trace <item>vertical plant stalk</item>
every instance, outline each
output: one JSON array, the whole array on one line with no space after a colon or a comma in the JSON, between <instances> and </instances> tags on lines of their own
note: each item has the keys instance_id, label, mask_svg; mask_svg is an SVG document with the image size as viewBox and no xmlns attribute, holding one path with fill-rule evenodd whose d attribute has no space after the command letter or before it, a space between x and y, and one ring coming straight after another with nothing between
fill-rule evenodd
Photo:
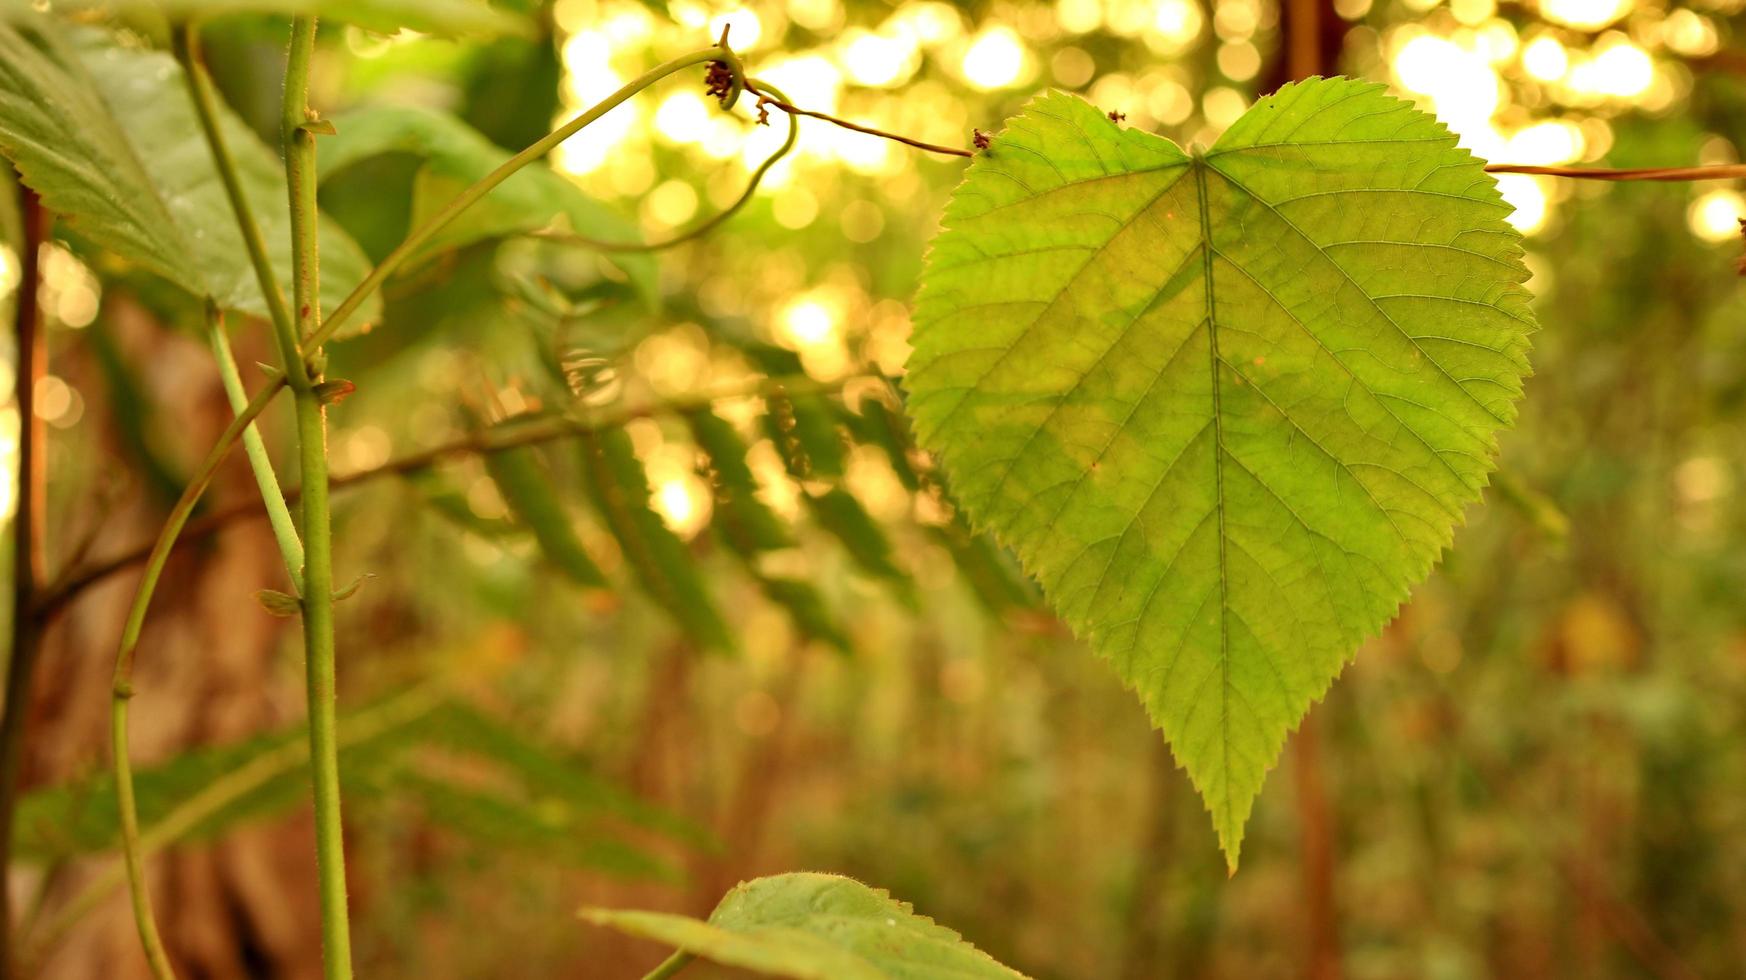
<instances>
[{"instance_id":1,"label":"vertical plant stalk","mask_svg":"<svg viewBox=\"0 0 1746 980\"><path fill-rule=\"evenodd\" d=\"M301 596L302 590L303 548L269 455L257 425L252 424L242 433L242 443L260 491L264 508L294 589ZM226 394L234 413L240 413L247 405L248 399L220 311L209 304L208 321L210 340Z\"/></svg>"},{"instance_id":2,"label":"vertical plant stalk","mask_svg":"<svg viewBox=\"0 0 1746 980\"><path fill-rule=\"evenodd\" d=\"M46 346L41 342L38 305L39 253L49 231L49 216L34 191L19 183L23 238L20 247L20 271L14 305L16 330L15 387L19 416L17 491L14 522L13 601L3 714L0 718L0 975L9 975L14 952L11 940L12 911L7 884L11 866L13 817L17 802L26 722L42 633L33 609L39 586L46 581L44 542L46 493L45 430L35 411L34 388L46 370Z\"/></svg>"},{"instance_id":3,"label":"vertical plant stalk","mask_svg":"<svg viewBox=\"0 0 1746 980\"><path fill-rule=\"evenodd\" d=\"M305 347L303 362L290 368L298 434L302 492L300 500L305 553L303 607L311 778L313 783L325 974L328 980L350 980L352 973L337 741L335 640L333 614L333 585L325 403L319 392L321 353L319 346ZM293 247L293 302L296 312L296 336L307 339L318 330L320 321L318 218L314 134L305 124L312 118L306 101L316 19L302 15L294 21L285 85L282 121Z\"/></svg>"}]
</instances>

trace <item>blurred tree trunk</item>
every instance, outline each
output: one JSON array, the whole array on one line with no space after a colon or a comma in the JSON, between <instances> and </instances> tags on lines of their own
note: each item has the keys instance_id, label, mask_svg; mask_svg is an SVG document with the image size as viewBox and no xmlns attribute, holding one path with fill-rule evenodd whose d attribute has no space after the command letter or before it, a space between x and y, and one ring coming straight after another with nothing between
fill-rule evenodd
<instances>
[{"instance_id":1,"label":"blurred tree trunk","mask_svg":"<svg viewBox=\"0 0 1746 980\"><path fill-rule=\"evenodd\" d=\"M1305 961L1302 975L1308 980L1339 980L1343 972L1336 885L1337 877L1334 818L1324 781L1317 712L1313 706L1291 741L1301 850L1300 859L1304 888ZM1268 92L1294 80L1338 74L1347 26L1330 0L1284 0L1281 6L1281 48L1263 82Z\"/></svg>"},{"instance_id":2,"label":"blurred tree trunk","mask_svg":"<svg viewBox=\"0 0 1746 980\"><path fill-rule=\"evenodd\" d=\"M136 765L148 766L197 745L225 743L296 722L302 713L294 666L279 659L284 621L268 617L251 597L259 587L285 587L283 567L265 523L244 521L211 542L177 552L166 571L141 643L131 740ZM166 944L184 978L299 978L320 976L312 829L306 813L285 820L245 826L212 843L176 848L149 860L148 869ZM22 775L26 787L41 786L107 767L112 656L138 576L129 572L103 580L71 602L46 629L38 674L31 694ZM196 340L167 328L126 300L110 297L103 324L133 372L164 436L173 471L188 472L231 417L208 350ZM62 437L91 439L99 459L72 507L60 506L59 540L88 539L90 556L100 559L153 536L161 525L165 503L146 491L137 450L130 451L114 423L113 410L136 410L113 402L103 376L80 343L56 369L84 395L88 406L79 427ZM124 980L147 975L125 891L120 890L43 955L40 977ZM42 901L46 915L83 888L115 858L107 855L74 863L48 885ZM214 498L258 493L239 452L215 482ZM238 340L253 348L251 326L243 323ZM106 513L93 500L120 501Z\"/></svg>"}]
</instances>

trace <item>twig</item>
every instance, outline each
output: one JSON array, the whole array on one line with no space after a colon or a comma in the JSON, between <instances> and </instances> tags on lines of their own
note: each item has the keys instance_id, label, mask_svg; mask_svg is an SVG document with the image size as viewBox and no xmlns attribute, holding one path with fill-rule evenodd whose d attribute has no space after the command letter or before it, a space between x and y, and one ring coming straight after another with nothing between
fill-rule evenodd
<instances>
[{"instance_id":1,"label":"twig","mask_svg":"<svg viewBox=\"0 0 1746 980\"><path fill-rule=\"evenodd\" d=\"M112 755L124 853L135 920L148 963L157 980L174 980L173 972L156 925L144 872L128 746L128 708L133 694L132 673L139 640L154 591L180 531L241 433L269 404L284 382L282 376L263 388L229 424L194 474L171 512L147 558L145 568L131 604L116 655L111 706Z\"/></svg>"},{"instance_id":2,"label":"twig","mask_svg":"<svg viewBox=\"0 0 1746 980\"><path fill-rule=\"evenodd\" d=\"M857 375L834 382L784 378L764 379L740 389L633 407L588 418L549 416L478 430L444 444L411 453L372 468L329 477L328 486L335 489L366 483L384 477L421 472L454 457L495 453L617 427L637 419L696 411L724 400L760 396L780 386L785 393L830 394L867 375ZM71 571L42 593L35 610L36 619L46 622L89 587L110 576L146 561L153 545L142 543L92 565ZM227 505L188 523L175 542L176 548L202 540L238 520L264 514L258 499ZM300 499L301 486L291 486L284 492L288 502Z\"/></svg>"},{"instance_id":3,"label":"twig","mask_svg":"<svg viewBox=\"0 0 1746 980\"><path fill-rule=\"evenodd\" d=\"M1732 164L1686 167L1617 169L1503 164L1488 164L1484 169L1491 173L1526 174L1566 178L1611 181L1636 181L1681 182L1746 178L1746 165Z\"/></svg>"},{"instance_id":4,"label":"twig","mask_svg":"<svg viewBox=\"0 0 1746 980\"><path fill-rule=\"evenodd\" d=\"M791 152L797 141L799 127L790 115L786 140L754 170L741 194L732 204L687 230L659 242L627 242L596 239L573 232L545 231L534 232L533 237L586 246L599 251L612 252L647 252L664 250L703 236L733 216L750 201L767 172L782 158ZM780 92L768 83L759 82L772 91Z\"/></svg>"},{"instance_id":5,"label":"twig","mask_svg":"<svg viewBox=\"0 0 1746 980\"><path fill-rule=\"evenodd\" d=\"M760 106L770 106L788 114L820 119L842 128L890 140L929 152L968 158L975 156L973 151L930 143L855 123L829 114L796 106L780 97L781 93L766 84L777 97L766 94L754 86L754 80L747 79L746 89L756 95Z\"/></svg>"},{"instance_id":6,"label":"twig","mask_svg":"<svg viewBox=\"0 0 1746 980\"><path fill-rule=\"evenodd\" d=\"M1487 164L1485 170L1492 173L1530 174L1563 178L1614 181L1649 181L1670 182L1739 179L1746 178L1746 164L1733 164L1684 167L1618 169L1506 164ZM774 97L759 90L755 80L747 79L746 89L758 97L758 105L772 107L789 114L819 119L846 129L890 140L925 151L967 158L975 157L975 150L939 145L863 125L825 113L800 107L780 97ZM986 148L989 138L977 130L976 148Z\"/></svg>"}]
</instances>

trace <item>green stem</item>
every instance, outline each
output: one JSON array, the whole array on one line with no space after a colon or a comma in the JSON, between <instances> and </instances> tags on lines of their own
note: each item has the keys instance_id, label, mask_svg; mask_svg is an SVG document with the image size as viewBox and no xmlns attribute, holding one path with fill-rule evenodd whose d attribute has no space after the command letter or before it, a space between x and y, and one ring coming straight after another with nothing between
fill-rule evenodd
<instances>
[{"instance_id":1,"label":"green stem","mask_svg":"<svg viewBox=\"0 0 1746 980\"><path fill-rule=\"evenodd\" d=\"M644 980L666 980L677 974L686 966L695 960L695 956L688 952L680 950L674 952L671 956L645 975Z\"/></svg>"},{"instance_id":2,"label":"green stem","mask_svg":"<svg viewBox=\"0 0 1746 980\"><path fill-rule=\"evenodd\" d=\"M243 446L259 488L268 519L295 591L301 595L304 553L284 495L257 425L251 424L244 431L242 437ZM209 310L209 326L210 338L225 391L233 412L239 412L246 406L248 399L220 312L214 307Z\"/></svg>"},{"instance_id":3,"label":"green stem","mask_svg":"<svg viewBox=\"0 0 1746 980\"><path fill-rule=\"evenodd\" d=\"M303 605L310 772L313 787L324 967L327 980L350 980L352 972L338 758L335 630L334 626L331 516L329 502L326 407L314 385L320 381L320 340L319 252L314 134L304 125L309 119L307 91L316 19L303 15L294 20L283 104L283 129L293 248L293 285L298 337L306 337L303 362L291 367L300 458L302 527L305 551Z\"/></svg>"},{"instance_id":4,"label":"green stem","mask_svg":"<svg viewBox=\"0 0 1746 980\"><path fill-rule=\"evenodd\" d=\"M300 371L301 360L294 323L270 260L262 232L240 182L239 172L220 125L216 96L201 64L198 31L191 23L173 32L173 46L177 59L181 62L197 117L214 158L215 166L235 215L239 230L269 312L281 359L288 377L295 379Z\"/></svg>"},{"instance_id":5,"label":"green stem","mask_svg":"<svg viewBox=\"0 0 1746 980\"><path fill-rule=\"evenodd\" d=\"M157 980L175 980L155 922L145 876L128 746L128 708L133 693L132 674L138 643L152 597L179 533L223 461L249 424L266 408L284 382L278 378L254 396L234 418L189 481L183 493L171 511L146 562L126 619L117 653L112 692L112 752L124 856L135 919L150 969Z\"/></svg>"},{"instance_id":6,"label":"green stem","mask_svg":"<svg viewBox=\"0 0 1746 980\"><path fill-rule=\"evenodd\" d=\"M544 157L559 144L639 92L665 77L690 66L715 61L724 61L730 65L736 80L743 78L737 57L730 49L717 45L668 61L634 79L600 102L518 153L455 197L424 224L414 231L362 280L308 340L309 346L318 346L333 336L359 308L365 299L402 265L427 241L469 207L525 166Z\"/></svg>"}]
</instances>

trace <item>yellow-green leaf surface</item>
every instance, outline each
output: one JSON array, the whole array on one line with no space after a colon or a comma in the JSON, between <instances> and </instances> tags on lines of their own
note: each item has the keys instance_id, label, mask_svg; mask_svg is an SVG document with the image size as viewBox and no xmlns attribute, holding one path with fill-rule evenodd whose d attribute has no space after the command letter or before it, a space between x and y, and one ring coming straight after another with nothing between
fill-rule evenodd
<instances>
[{"instance_id":1,"label":"yellow-green leaf surface","mask_svg":"<svg viewBox=\"0 0 1746 980\"><path fill-rule=\"evenodd\" d=\"M1519 241L1493 182L1439 122L1370 83L1314 78L1259 101L1206 152L1186 153L1169 140L1119 126L1080 98L1054 93L1035 100L979 155L952 199L923 276L905 385L921 445L940 455L966 512L1013 548L1063 618L1135 689L1204 799L1233 869L1253 802L1286 737L1366 638L1374 636L1433 565L1492 470L1496 432L1513 421L1533 329Z\"/></svg>"},{"instance_id":2,"label":"yellow-green leaf surface","mask_svg":"<svg viewBox=\"0 0 1746 980\"><path fill-rule=\"evenodd\" d=\"M850 878L821 873L793 873L762 878L740 884L727 894L706 922L677 914L585 908L581 916L589 922L667 944L720 964L798 980L1023 980L1023 976L986 955L948 928L914 912L909 905Z\"/></svg>"}]
</instances>

